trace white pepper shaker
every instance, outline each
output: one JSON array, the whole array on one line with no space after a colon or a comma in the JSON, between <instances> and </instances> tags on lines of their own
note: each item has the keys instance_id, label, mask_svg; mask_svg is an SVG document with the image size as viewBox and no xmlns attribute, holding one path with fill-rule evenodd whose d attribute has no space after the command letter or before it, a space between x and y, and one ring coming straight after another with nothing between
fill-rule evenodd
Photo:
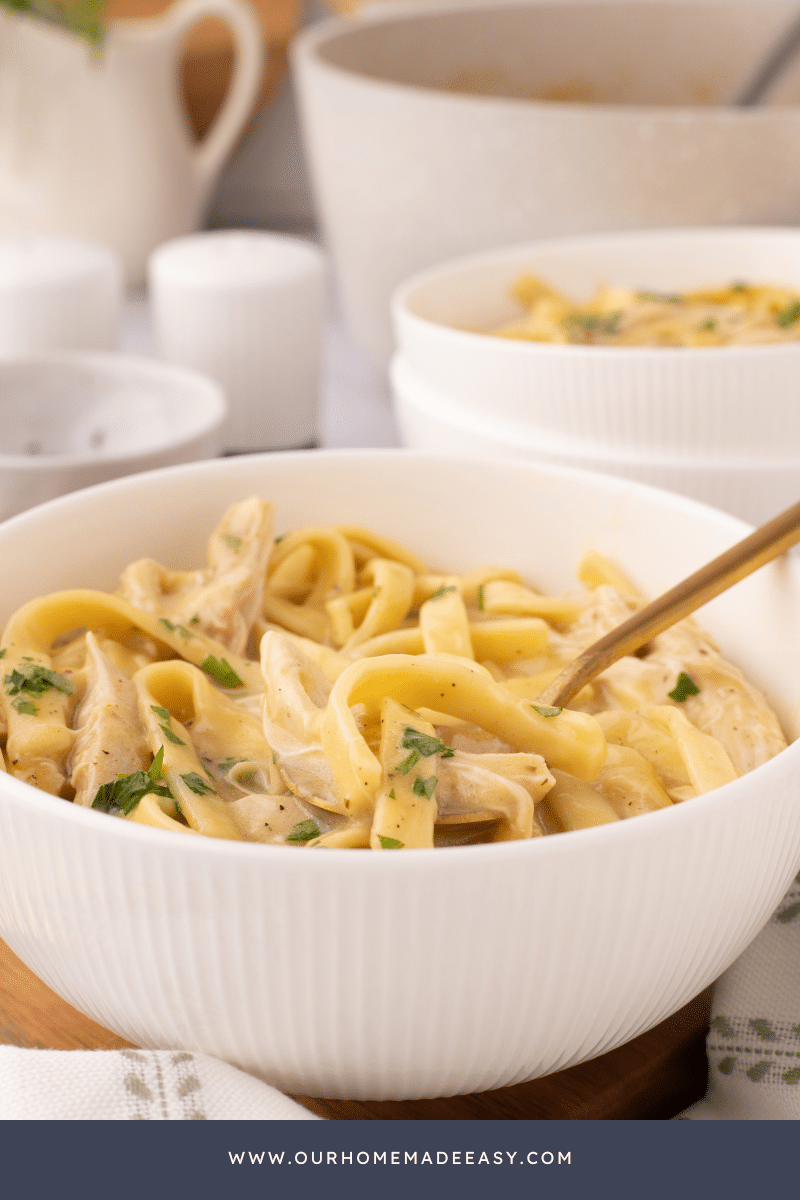
<instances>
[{"instance_id":1,"label":"white pepper shaker","mask_svg":"<svg viewBox=\"0 0 800 1200\"><path fill-rule=\"evenodd\" d=\"M116 252L103 244L66 237L42 235L0 236L0 355L11 356L58 350L115 350L119 347L123 281L122 264Z\"/></svg>"},{"instance_id":2,"label":"white pepper shaker","mask_svg":"<svg viewBox=\"0 0 800 1200\"><path fill-rule=\"evenodd\" d=\"M150 257L148 271L153 327L158 351L164 359L200 370L217 380L227 394L230 413L223 444L230 453L311 446L317 442L325 282L325 257L315 244L304 239L261 231L214 231L175 239L160 246Z\"/></svg>"}]
</instances>

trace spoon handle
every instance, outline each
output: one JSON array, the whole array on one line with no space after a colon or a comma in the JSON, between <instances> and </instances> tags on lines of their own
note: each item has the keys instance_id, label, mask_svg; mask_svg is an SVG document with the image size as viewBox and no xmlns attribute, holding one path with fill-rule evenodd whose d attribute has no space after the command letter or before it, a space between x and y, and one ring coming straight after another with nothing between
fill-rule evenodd
<instances>
[{"instance_id":1,"label":"spoon handle","mask_svg":"<svg viewBox=\"0 0 800 1200\"><path fill-rule=\"evenodd\" d=\"M584 686L621 657L632 654L654 637L792 546L800 540L800 501L765 524L655 600L634 613L631 617L589 647L568 665L540 695L539 704L556 707L564 705Z\"/></svg>"},{"instance_id":2,"label":"spoon handle","mask_svg":"<svg viewBox=\"0 0 800 1200\"><path fill-rule=\"evenodd\" d=\"M759 104L765 94L791 63L800 49L800 18L795 17L755 72L731 99L729 103L735 107L751 107Z\"/></svg>"}]
</instances>

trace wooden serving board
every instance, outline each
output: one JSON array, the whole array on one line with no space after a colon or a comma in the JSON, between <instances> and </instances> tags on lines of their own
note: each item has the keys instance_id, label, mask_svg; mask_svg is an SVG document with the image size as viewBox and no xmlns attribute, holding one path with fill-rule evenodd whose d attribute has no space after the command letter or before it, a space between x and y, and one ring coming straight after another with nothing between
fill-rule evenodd
<instances>
[{"instance_id":1,"label":"wooden serving board","mask_svg":"<svg viewBox=\"0 0 800 1200\"><path fill-rule=\"evenodd\" d=\"M705 1036L709 1021L710 993L706 991L659 1026L604 1056L547 1077L511 1087L470 1095L415 1101L355 1102L294 1097L319 1116L336 1120L548 1120L608 1120L669 1119L703 1095L706 1084ZM0 941L0 1043L33 1048L68 1049L117 1049L130 1044L88 1018L61 999L20 962L4 942Z\"/></svg>"}]
</instances>

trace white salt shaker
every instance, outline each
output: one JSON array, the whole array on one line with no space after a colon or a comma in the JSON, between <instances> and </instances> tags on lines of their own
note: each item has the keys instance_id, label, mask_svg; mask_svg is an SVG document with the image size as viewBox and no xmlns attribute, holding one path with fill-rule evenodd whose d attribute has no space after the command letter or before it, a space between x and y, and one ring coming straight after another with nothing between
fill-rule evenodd
<instances>
[{"instance_id":1,"label":"white salt shaker","mask_svg":"<svg viewBox=\"0 0 800 1200\"><path fill-rule=\"evenodd\" d=\"M312 446L317 441L325 278L324 256L315 244L300 238L258 231L214 231L175 239L160 246L150 257L148 272L154 331L158 351L164 359L200 370L218 381L227 394L230 412L224 443L227 451L240 452Z\"/></svg>"},{"instance_id":2,"label":"white salt shaker","mask_svg":"<svg viewBox=\"0 0 800 1200\"><path fill-rule=\"evenodd\" d=\"M42 235L0 236L0 355L11 356L55 350L116 350L119 346L123 280L122 264L116 252L102 244L65 237Z\"/></svg>"}]
</instances>

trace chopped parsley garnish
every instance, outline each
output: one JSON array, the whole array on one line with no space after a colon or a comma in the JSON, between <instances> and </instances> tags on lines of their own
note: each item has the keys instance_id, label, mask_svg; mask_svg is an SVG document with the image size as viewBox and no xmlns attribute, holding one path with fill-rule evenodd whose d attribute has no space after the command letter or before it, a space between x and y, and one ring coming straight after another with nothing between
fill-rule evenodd
<instances>
[{"instance_id":1,"label":"chopped parsley garnish","mask_svg":"<svg viewBox=\"0 0 800 1200\"><path fill-rule=\"evenodd\" d=\"M33 701L23 698L21 696L11 701L12 706L19 714L37 715L37 709Z\"/></svg>"},{"instance_id":2,"label":"chopped parsley garnish","mask_svg":"<svg viewBox=\"0 0 800 1200\"><path fill-rule=\"evenodd\" d=\"M237 552L241 549L242 543L242 538L231 534L223 534L223 539L232 551Z\"/></svg>"},{"instance_id":3,"label":"chopped parsley garnish","mask_svg":"<svg viewBox=\"0 0 800 1200\"><path fill-rule=\"evenodd\" d=\"M215 789L201 776L195 772L188 772L180 776L190 791L197 795L210 795L215 794Z\"/></svg>"},{"instance_id":4,"label":"chopped parsley garnish","mask_svg":"<svg viewBox=\"0 0 800 1200\"><path fill-rule=\"evenodd\" d=\"M189 629L182 625L174 623L166 618L159 618L160 623L164 624L166 628L173 632L178 632L183 638L191 638L193 635Z\"/></svg>"},{"instance_id":5,"label":"chopped parsley garnish","mask_svg":"<svg viewBox=\"0 0 800 1200\"><path fill-rule=\"evenodd\" d=\"M150 705L151 709L160 719L161 723L159 727L167 740L174 744L181 745L185 745L185 742L176 735L171 727L171 715L167 709L156 705Z\"/></svg>"},{"instance_id":6,"label":"chopped parsley garnish","mask_svg":"<svg viewBox=\"0 0 800 1200\"><path fill-rule=\"evenodd\" d=\"M218 659L210 654L200 666L203 671L223 686L229 688L238 688L244 686L244 682L225 658Z\"/></svg>"},{"instance_id":7,"label":"chopped parsley garnish","mask_svg":"<svg viewBox=\"0 0 800 1200\"><path fill-rule=\"evenodd\" d=\"M550 718L558 715L563 711L562 707L548 706L541 706L534 704L532 704L533 709L541 716L544 718Z\"/></svg>"},{"instance_id":8,"label":"chopped parsley garnish","mask_svg":"<svg viewBox=\"0 0 800 1200\"><path fill-rule=\"evenodd\" d=\"M398 839L382 835L377 835L383 849L396 849L404 847L404 843Z\"/></svg>"},{"instance_id":9,"label":"chopped parsley garnish","mask_svg":"<svg viewBox=\"0 0 800 1200\"><path fill-rule=\"evenodd\" d=\"M716 330L719 325L715 318L710 317L699 324L698 329L701 332L712 332Z\"/></svg>"},{"instance_id":10,"label":"chopped parsley garnish","mask_svg":"<svg viewBox=\"0 0 800 1200\"><path fill-rule=\"evenodd\" d=\"M391 789L389 793L388 794L390 799L396 799L394 789Z\"/></svg>"},{"instance_id":11,"label":"chopped parsley garnish","mask_svg":"<svg viewBox=\"0 0 800 1200\"><path fill-rule=\"evenodd\" d=\"M420 754L415 748L404 760L395 767L396 773L404 775L408 773L420 760Z\"/></svg>"},{"instance_id":12,"label":"chopped parsley garnish","mask_svg":"<svg viewBox=\"0 0 800 1200\"><path fill-rule=\"evenodd\" d=\"M16 668L9 674L4 677L8 695L13 697L22 691L34 696L39 696L49 689L53 688L68 695L74 692L74 685L63 676L51 669L35 663L29 658L24 660L27 664L20 669Z\"/></svg>"},{"instance_id":13,"label":"chopped parsley garnish","mask_svg":"<svg viewBox=\"0 0 800 1200\"><path fill-rule=\"evenodd\" d=\"M430 600L435 600L441 598L446 594L457 590L456 585L443 585L432 593L428 598Z\"/></svg>"},{"instance_id":14,"label":"chopped parsley garnish","mask_svg":"<svg viewBox=\"0 0 800 1200\"><path fill-rule=\"evenodd\" d=\"M225 773L229 772L233 767L243 760L239 759L231 758L217 763L217 769L222 772Z\"/></svg>"},{"instance_id":15,"label":"chopped parsley garnish","mask_svg":"<svg viewBox=\"0 0 800 1200\"><path fill-rule=\"evenodd\" d=\"M0 649L0 659L4 658L7 652L6 648L2 648L4 649Z\"/></svg>"},{"instance_id":16,"label":"chopped parsley garnish","mask_svg":"<svg viewBox=\"0 0 800 1200\"><path fill-rule=\"evenodd\" d=\"M437 785L438 781L437 776L432 776L425 780L418 776L414 780L412 788L413 794L430 799Z\"/></svg>"},{"instance_id":17,"label":"chopped parsley garnish","mask_svg":"<svg viewBox=\"0 0 800 1200\"><path fill-rule=\"evenodd\" d=\"M612 336L619 332L619 325L623 315L620 311L607 314L574 314L567 318L565 323L568 334L571 338L603 336Z\"/></svg>"},{"instance_id":18,"label":"chopped parsley garnish","mask_svg":"<svg viewBox=\"0 0 800 1200\"><path fill-rule=\"evenodd\" d=\"M800 301L796 301L776 315L776 320L778 325L784 328L796 322L800 317Z\"/></svg>"},{"instance_id":19,"label":"chopped parsley garnish","mask_svg":"<svg viewBox=\"0 0 800 1200\"><path fill-rule=\"evenodd\" d=\"M484 610L484 589L485 585L481 583L478 588L477 592L478 606L479 610Z\"/></svg>"},{"instance_id":20,"label":"chopped parsley garnish","mask_svg":"<svg viewBox=\"0 0 800 1200\"><path fill-rule=\"evenodd\" d=\"M682 703L690 696L699 694L700 689L686 672L680 672L678 676L675 688L668 693L669 697L677 703Z\"/></svg>"},{"instance_id":21,"label":"chopped parsley garnish","mask_svg":"<svg viewBox=\"0 0 800 1200\"><path fill-rule=\"evenodd\" d=\"M300 822L293 827L285 837L285 842L304 843L320 836L321 832L316 822L312 819L307 819Z\"/></svg>"},{"instance_id":22,"label":"chopped parsley garnish","mask_svg":"<svg viewBox=\"0 0 800 1200\"><path fill-rule=\"evenodd\" d=\"M401 743L402 747L408 749L416 751L420 757L428 757L438 753L443 757L451 757L455 754L451 748L447 747L441 739L421 732L407 725L404 730Z\"/></svg>"},{"instance_id":23,"label":"chopped parsley garnish","mask_svg":"<svg viewBox=\"0 0 800 1200\"><path fill-rule=\"evenodd\" d=\"M681 294L650 292L639 292L639 300L661 303L679 304L683 302L683 298Z\"/></svg>"},{"instance_id":24,"label":"chopped parsley garnish","mask_svg":"<svg viewBox=\"0 0 800 1200\"><path fill-rule=\"evenodd\" d=\"M155 757L149 771L139 771L118 776L117 780L103 785L99 788L92 803L92 808L110 814L121 813L127 817L146 794L153 794L166 797L170 796L169 789L158 783L162 771L164 750L162 745Z\"/></svg>"}]
</instances>

